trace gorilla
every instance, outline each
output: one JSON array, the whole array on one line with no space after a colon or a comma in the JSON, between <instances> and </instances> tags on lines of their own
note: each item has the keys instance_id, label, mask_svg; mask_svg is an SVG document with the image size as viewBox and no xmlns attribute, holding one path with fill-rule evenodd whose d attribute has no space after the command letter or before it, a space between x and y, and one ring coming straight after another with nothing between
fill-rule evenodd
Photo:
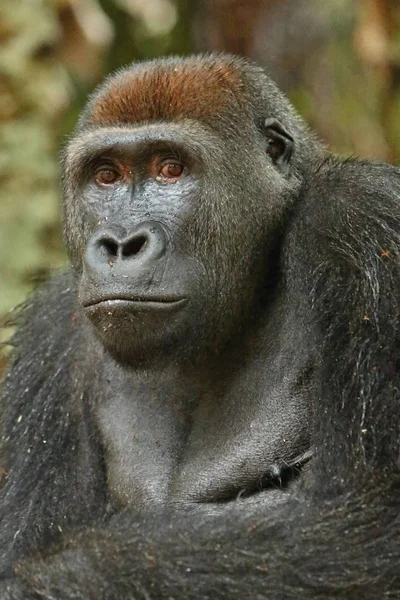
<instances>
[{"instance_id":1,"label":"gorilla","mask_svg":"<svg viewBox=\"0 0 400 600\"><path fill-rule=\"evenodd\" d=\"M400 317L400 170L388 165L334 156L318 141L270 79L257 66L228 54L154 60L133 65L109 77L90 99L62 155L63 225L71 266L38 290L17 315L12 358L1 392L1 460L3 479L0 495L0 598L4 600L219 600L369 599L400 598L400 382L399 369Z\"/></svg>"}]
</instances>

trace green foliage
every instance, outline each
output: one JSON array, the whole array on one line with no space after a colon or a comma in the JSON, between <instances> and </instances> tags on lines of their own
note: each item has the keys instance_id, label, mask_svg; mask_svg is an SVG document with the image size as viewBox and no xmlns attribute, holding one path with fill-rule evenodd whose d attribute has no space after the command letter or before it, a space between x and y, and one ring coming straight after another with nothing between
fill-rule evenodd
<instances>
[{"instance_id":1,"label":"green foliage","mask_svg":"<svg viewBox=\"0 0 400 600\"><path fill-rule=\"evenodd\" d=\"M0 47L0 227L0 314L4 314L11 307L22 300L34 281L50 268L65 260L58 234L57 183L57 138L55 134L55 125L67 104L69 82L65 70L56 58L48 56L48 52L58 38L59 32L56 14L49 3L17 3L12 0L2 0L0 20L2 31Z\"/></svg>"}]
</instances>

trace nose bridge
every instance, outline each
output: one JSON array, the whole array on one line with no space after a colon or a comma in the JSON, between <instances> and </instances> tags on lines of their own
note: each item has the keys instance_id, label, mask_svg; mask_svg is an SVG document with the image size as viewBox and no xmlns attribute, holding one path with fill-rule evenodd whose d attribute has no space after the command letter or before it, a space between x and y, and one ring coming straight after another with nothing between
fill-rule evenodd
<instances>
[{"instance_id":1,"label":"nose bridge","mask_svg":"<svg viewBox=\"0 0 400 600\"><path fill-rule=\"evenodd\" d=\"M96 232L99 237L104 236L102 237L108 236L112 237L118 243L129 235L128 229L120 224L114 224L112 223L103 227L97 232Z\"/></svg>"},{"instance_id":2,"label":"nose bridge","mask_svg":"<svg viewBox=\"0 0 400 600\"><path fill-rule=\"evenodd\" d=\"M88 247L95 245L100 246L107 243L111 246L113 243L118 249L120 246L122 241L128 236L128 232L126 228L120 225L110 224L97 230L94 234L89 240Z\"/></svg>"}]
</instances>

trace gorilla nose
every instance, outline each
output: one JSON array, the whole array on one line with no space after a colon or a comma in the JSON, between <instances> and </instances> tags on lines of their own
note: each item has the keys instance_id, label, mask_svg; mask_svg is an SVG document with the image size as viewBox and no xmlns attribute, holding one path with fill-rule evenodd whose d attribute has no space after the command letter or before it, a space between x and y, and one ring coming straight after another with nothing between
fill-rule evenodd
<instances>
[{"instance_id":1,"label":"gorilla nose","mask_svg":"<svg viewBox=\"0 0 400 600\"><path fill-rule=\"evenodd\" d=\"M124 228L112 227L98 231L89 241L85 255L85 262L87 267L96 272L104 272L104 270L114 266L122 269L126 267L130 270L135 266L150 266L151 262L161 257L165 253L166 245L166 240L164 232L159 225L151 223L142 224L132 232L126 232Z\"/></svg>"}]
</instances>

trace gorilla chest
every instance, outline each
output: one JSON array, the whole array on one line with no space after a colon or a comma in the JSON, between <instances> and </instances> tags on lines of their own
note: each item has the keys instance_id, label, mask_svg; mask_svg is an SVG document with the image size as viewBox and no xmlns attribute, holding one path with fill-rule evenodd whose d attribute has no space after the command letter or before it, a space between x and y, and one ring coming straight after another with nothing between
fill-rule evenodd
<instances>
[{"instance_id":1,"label":"gorilla chest","mask_svg":"<svg viewBox=\"0 0 400 600\"><path fill-rule=\"evenodd\" d=\"M106 453L107 478L110 496L117 507L146 508L150 505L187 504L194 502L209 502L233 498L242 491L255 488L266 477L275 477L283 465L293 465L309 448L309 411L304 397L293 389L292 377L268 385L264 382L250 389L246 380L239 382L229 394L201 394L197 388L171 391L169 386L138 386L128 392L120 389L98 408L98 422Z\"/></svg>"}]
</instances>

